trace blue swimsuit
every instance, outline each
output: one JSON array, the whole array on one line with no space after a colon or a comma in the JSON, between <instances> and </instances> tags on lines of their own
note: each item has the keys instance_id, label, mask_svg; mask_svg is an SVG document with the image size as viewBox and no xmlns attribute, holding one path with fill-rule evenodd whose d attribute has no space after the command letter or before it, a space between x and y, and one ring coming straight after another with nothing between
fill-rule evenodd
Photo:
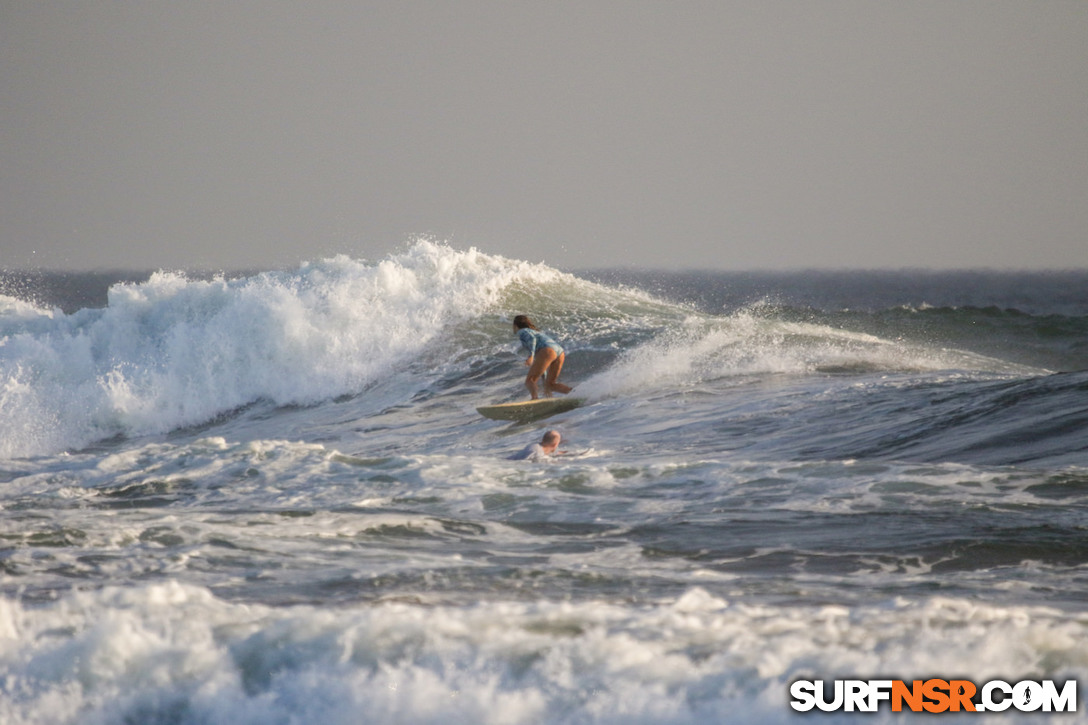
<instances>
[{"instance_id":1,"label":"blue swimsuit","mask_svg":"<svg viewBox=\"0 0 1088 725\"><path fill-rule=\"evenodd\" d=\"M557 356L564 353L564 349L553 339L545 333L529 328L522 328L518 330L518 336L524 348L528 350L531 356L535 356L535 353L538 348L547 347L552 349L556 352Z\"/></svg>"}]
</instances>

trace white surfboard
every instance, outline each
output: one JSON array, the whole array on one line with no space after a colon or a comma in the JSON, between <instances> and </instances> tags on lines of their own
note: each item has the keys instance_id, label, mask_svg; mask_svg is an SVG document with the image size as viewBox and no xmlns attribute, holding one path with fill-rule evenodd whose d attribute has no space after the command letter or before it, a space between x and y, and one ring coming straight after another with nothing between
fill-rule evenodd
<instances>
[{"instance_id":1,"label":"white surfboard","mask_svg":"<svg viewBox=\"0 0 1088 725\"><path fill-rule=\"evenodd\" d=\"M584 398L543 398L535 400L521 401L477 407L477 411L485 417L496 420L506 420L524 423L544 418L579 407L584 403Z\"/></svg>"}]
</instances>

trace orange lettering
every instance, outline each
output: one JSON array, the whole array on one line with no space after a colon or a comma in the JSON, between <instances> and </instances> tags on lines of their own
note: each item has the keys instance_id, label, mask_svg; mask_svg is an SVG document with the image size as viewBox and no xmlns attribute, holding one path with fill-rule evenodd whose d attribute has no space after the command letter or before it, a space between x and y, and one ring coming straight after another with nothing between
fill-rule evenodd
<instances>
[{"instance_id":1,"label":"orange lettering","mask_svg":"<svg viewBox=\"0 0 1088 725\"><path fill-rule=\"evenodd\" d=\"M922 681L918 680L914 680L912 684L912 688L907 688L906 684L900 680L893 681L891 699L893 712L901 712L904 700L907 702L907 706L914 712L919 712L923 710Z\"/></svg>"},{"instance_id":2,"label":"orange lettering","mask_svg":"<svg viewBox=\"0 0 1088 725\"><path fill-rule=\"evenodd\" d=\"M929 712L939 713L944 712L949 709L949 697L943 692L949 690L949 682L939 679L932 679L925 682L922 689L923 695L931 701L924 703L924 709Z\"/></svg>"},{"instance_id":3,"label":"orange lettering","mask_svg":"<svg viewBox=\"0 0 1088 725\"><path fill-rule=\"evenodd\" d=\"M972 682L965 680L952 680L949 684L949 688L951 704L951 710L957 713L962 705L964 711L974 712L976 709L971 699L975 695L976 687Z\"/></svg>"}]
</instances>

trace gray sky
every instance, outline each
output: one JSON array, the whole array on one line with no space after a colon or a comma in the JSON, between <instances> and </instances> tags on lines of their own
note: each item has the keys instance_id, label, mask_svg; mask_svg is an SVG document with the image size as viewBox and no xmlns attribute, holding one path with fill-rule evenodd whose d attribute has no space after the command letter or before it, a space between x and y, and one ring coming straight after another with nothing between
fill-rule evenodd
<instances>
[{"instance_id":1,"label":"gray sky","mask_svg":"<svg viewBox=\"0 0 1088 725\"><path fill-rule=\"evenodd\" d=\"M668 268L929 267L1088 268L1088 3L1083 0L790 0L477 2L473 0L364 2L346 0L181 2L0 0L0 268L230 268L282 266L337 253L378 260L421 233L467 248L571 268L623 265Z\"/></svg>"}]
</instances>

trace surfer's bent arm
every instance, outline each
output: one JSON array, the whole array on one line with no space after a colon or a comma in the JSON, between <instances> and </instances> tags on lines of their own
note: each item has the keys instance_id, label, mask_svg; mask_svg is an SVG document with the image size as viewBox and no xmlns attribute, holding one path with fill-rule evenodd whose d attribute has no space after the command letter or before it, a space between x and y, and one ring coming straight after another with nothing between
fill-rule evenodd
<instances>
[{"instance_id":1,"label":"surfer's bent arm","mask_svg":"<svg viewBox=\"0 0 1088 725\"><path fill-rule=\"evenodd\" d=\"M527 328L523 328L518 331L518 337L522 344L529 352L529 356L524 364L527 366L531 366L534 360L537 343L537 337Z\"/></svg>"}]
</instances>

